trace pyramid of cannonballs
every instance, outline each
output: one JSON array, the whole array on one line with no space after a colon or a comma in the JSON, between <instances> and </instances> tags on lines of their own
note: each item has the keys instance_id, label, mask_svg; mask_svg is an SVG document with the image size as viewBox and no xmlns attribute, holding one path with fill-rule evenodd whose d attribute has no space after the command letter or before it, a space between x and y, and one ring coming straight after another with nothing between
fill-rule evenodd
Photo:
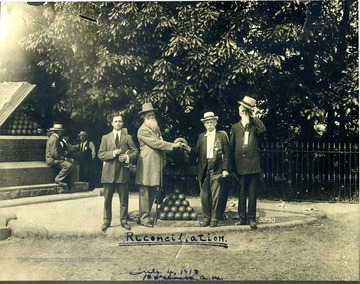
<instances>
[{"instance_id":1,"label":"pyramid of cannonballs","mask_svg":"<svg viewBox=\"0 0 360 284\"><path fill-rule=\"evenodd\" d=\"M187 200L185 195L181 193L180 189L175 189L173 193L169 194L163 201L160 206L159 219L162 220L197 220L198 215L190 205L189 201Z\"/></svg>"},{"instance_id":2,"label":"pyramid of cannonballs","mask_svg":"<svg viewBox=\"0 0 360 284\"><path fill-rule=\"evenodd\" d=\"M17 111L8 119L0 129L0 134L3 135L38 135L42 134L42 131L39 124L36 122L28 115L24 112L21 111Z\"/></svg>"}]
</instances>

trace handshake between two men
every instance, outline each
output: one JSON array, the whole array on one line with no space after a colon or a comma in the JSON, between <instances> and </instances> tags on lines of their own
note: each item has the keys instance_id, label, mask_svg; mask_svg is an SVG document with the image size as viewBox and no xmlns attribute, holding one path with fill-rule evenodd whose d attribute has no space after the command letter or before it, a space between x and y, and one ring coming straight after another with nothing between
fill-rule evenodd
<instances>
[{"instance_id":1,"label":"handshake between two men","mask_svg":"<svg viewBox=\"0 0 360 284\"><path fill-rule=\"evenodd\" d=\"M184 138L178 138L174 141L174 145L173 148L178 148L188 153L189 154L192 150L196 153L194 154L200 154L198 148L200 147L196 147L192 149ZM227 170L223 170L221 174L222 179L223 178L227 178L225 177L229 176L229 172ZM216 157L217 153L212 154L215 155L212 157ZM215 150L219 150L216 146L214 149ZM197 145L199 144L198 142ZM204 154L203 152L202 154Z\"/></svg>"},{"instance_id":2,"label":"handshake between two men","mask_svg":"<svg viewBox=\"0 0 360 284\"><path fill-rule=\"evenodd\" d=\"M191 149L190 145L189 147L187 141L183 138L179 138L175 139L175 140L173 144L173 148L176 149L180 149L186 151L188 153L190 153Z\"/></svg>"}]
</instances>

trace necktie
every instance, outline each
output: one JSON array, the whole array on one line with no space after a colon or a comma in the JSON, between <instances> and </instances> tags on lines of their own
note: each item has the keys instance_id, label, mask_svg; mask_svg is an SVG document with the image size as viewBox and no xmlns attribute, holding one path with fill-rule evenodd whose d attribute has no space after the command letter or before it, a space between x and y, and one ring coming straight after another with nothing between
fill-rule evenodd
<instances>
[{"instance_id":1,"label":"necktie","mask_svg":"<svg viewBox=\"0 0 360 284\"><path fill-rule=\"evenodd\" d=\"M81 152L83 152L84 151L83 146L83 142L82 144L81 142L80 147Z\"/></svg>"},{"instance_id":2,"label":"necktie","mask_svg":"<svg viewBox=\"0 0 360 284\"><path fill-rule=\"evenodd\" d=\"M120 145L119 136L117 132L116 135L115 142L116 148L120 148Z\"/></svg>"}]
</instances>

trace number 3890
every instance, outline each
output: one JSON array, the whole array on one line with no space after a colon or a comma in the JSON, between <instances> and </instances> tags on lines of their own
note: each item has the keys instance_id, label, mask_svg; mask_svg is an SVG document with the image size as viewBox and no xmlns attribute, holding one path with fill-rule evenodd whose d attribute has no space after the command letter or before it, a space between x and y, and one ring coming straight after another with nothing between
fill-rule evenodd
<instances>
[{"instance_id":1,"label":"number 3890","mask_svg":"<svg viewBox=\"0 0 360 284\"><path fill-rule=\"evenodd\" d=\"M275 223L276 219L275 221L275 218L265 217L259 217L259 220L257 221L261 222L274 223Z\"/></svg>"}]
</instances>

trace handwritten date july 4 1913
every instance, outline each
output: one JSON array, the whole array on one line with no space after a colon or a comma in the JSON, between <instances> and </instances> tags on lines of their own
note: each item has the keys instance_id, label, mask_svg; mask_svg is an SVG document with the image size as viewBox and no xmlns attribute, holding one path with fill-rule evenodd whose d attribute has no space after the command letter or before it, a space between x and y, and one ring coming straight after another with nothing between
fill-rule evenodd
<instances>
[{"instance_id":1,"label":"handwritten date july 4 1913","mask_svg":"<svg viewBox=\"0 0 360 284\"><path fill-rule=\"evenodd\" d=\"M141 270L134 272L130 272L130 275L140 275L142 276L142 280L223 280L223 278L222 277L213 275L214 276L206 276L202 274L201 274L199 270L195 268L193 269L182 268L180 271L176 271L172 269L169 269L164 273L154 268L150 270Z\"/></svg>"}]
</instances>

